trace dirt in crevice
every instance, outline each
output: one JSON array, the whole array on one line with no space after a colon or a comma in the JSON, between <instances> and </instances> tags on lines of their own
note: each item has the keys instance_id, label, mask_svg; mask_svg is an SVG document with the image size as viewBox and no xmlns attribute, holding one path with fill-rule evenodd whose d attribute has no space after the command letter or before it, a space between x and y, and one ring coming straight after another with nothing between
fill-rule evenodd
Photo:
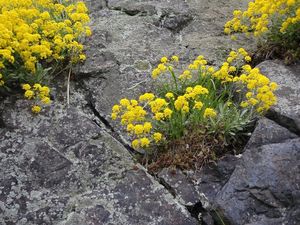
<instances>
[{"instance_id":1,"label":"dirt in crevice","mask_svg":"<svg viewBox=\"0 0 300 225\"><path fill-rule=\"evenodd\" d=\"M243 152L245 146L251 136L240 136L239 141L235 141L230 144L226 144L224 138L220 135L207 134L204 130L199 128L198 130L192 130L179 139L171 141L171 142L163 146L159 146L151 152L148 152L148 156L140 159L141 164L146 165L148 170L151 174L157 174L164 168L175 168L183 170L200 170L206 163L217 160L226 154L239 154ZM252 123L243 133L253 132L256 123Z\"/></svg>"}]
</instances>

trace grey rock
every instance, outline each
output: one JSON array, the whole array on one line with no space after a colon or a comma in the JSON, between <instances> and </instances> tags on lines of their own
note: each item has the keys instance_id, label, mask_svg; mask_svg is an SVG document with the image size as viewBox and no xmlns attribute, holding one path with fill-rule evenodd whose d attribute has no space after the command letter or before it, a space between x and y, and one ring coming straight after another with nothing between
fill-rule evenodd
<instances>
[{"instance_id":1,"label":"grey rock","mask_svg":"<svg viewBox=\"0 0 300 225\"><path fill-rule=\"evenodd\" d=\"M299 164L300 154L300 139L298 138L279 143L271 144L267 144L257 147L247 148L227 183L218 194L215 201L226 218L229 219L230 223L238 225L243 224L286 224L290 225L295 224L299 224L299 219L300 189L299 185L300 181L300 169Z\"/></svg>"},{"instance_id":2,"label":"grey rock","mask_svg":"<svg viewBox=\"0 0 300 225\"><path fill-rule=\"evenodd\" d=\"M204 194L209 203L213 205L213 203L215 200L216 196L229 179L234 170L236 165L238 164L239 158L235 156L231 155L226 155L216 162L213 162L206 165L198 171L191 175L190 174L190 178L193 182L196 189L198 193Z\"/></svg>"},{"instance_id":3,"label":"grey rock","mask_svg":"<svg viewBox=\"0 0 300 225\"><path fill-rule=\"evenodd\" d=\"M108 0L108 7L111 9L117 10L121 10L125 12L130 11L130 10L135 8L137 12L138 11L139 11L143 14L140 15L153 15L154 14L161 15L163 11L167 11L171 13L177 13L175 14L181 13L186 14L190 11L188 7L188 5L185 1L177 0L170 1L150 0L144 0L140 1L130 0ZM147 9L150 9L147 14L142 13L147 12ZM137 13L135 14L128 14L131 15L136 15Z\"/></svg>"},{"instance_id":4,"label":"grey rock","mask_svg":"<svg viewBox=\"0 0 300 225\"><path fill-rule=\"evenodd\" d=\"M102 9L106 7L107 6L106 1L107 0L84 0L85 3L89 10L89 13L92 13L97 12Z\"/></svg>"},{"instance_id":5,"label":"grey rock","mask_svg":"<svg viewBox=\"0 0 300 225\"><path fill-rule=\"evenodd\" d=\"M65 107L59 102L53 103L52 106L37 116L33 116L25 106L29 103L25 100L16 100L14 104L8 99L1 103L1 109L5 108L2 114L5 127L1 129L0 144L0 224L6 225L13 224L24 224L28 225L43 224L111 224L198 224L181 204L161 185L157 182L140 166L135 164L127 149L103 129L90 119L89 115L74 107Z\"/></svg>"},{"instance_id":6,"label":"grey rock","mask_svg":"<svg viewBox=\"0 0 300 225\"><path fill-rule=\"evenodd\" d=\"M161 182L166 184L166 185L172 189L173 193L179 200L182 204L187 205L194 205L199 202L199 197L197 192L193 184L183 172L179 170L164 169L157 175L160 180L161 178Z\"/></svg>"},{"instance_id":7,"label":"grey rock","mask_svg":"<svg viewBox=\"0 0 300 225\"><path fill-rule=\"evenodd\" d=\"M193 33L199 37L199 39L216 36L222 36L225 22L232 18L232 14L233 10L238 9L245 9L247 5L247 1L232 0L229 5L226 0L209 0L211 1L203 0L191 0L187 2L194 16L194 20L187 27L182 30L182 33Z\"/></svg>"},{"instance_id":8,"label":"grey rock","mask_svg":"<svg viewBox=\"0 0 300 225\"><path fill-rule=\"evenodd\" d=\"M119 10L126 13L127 15L132 16L138 15L139 16L151 16L155 14L157 14L157 9L154 4L151 4L151 2L143 2L143 3L135 1L108 1L108 7L113 10Z\"/></svg>"},{"instance_id":9,"label":"grey rock","mask_svg":"<svg viewBox=\"0 0 300 225\"><path fill-rule=\"evenodd\" d=\"M214 204L216 196L229 179L234 170L239 159L236 157L231 155L227 155L215 162L205 165L197 171L186 171L184 174L181 170L163 169L157 176L161 181L173 194L182 204L186 205L193 216L196 217L205 224L214 224L214 221L218 220L214 210Z\"/></svg>"},{"instance_id":10,"label":"grey rock","mask_svg":"<svg viewBox=\"0 0 300 225\"><path fill-rule=\"evenodd\" d=\"M261 118L257 123L254 131L251 136L251 137L246 145L252 148L260 146L265 144L278 143L279 143L285 140L290 139L297 138L298 136L287 129L279 125L273 121L266 118Z\"/></svg>"},{"instance_id":11,"label":"grey rock","mask_svg":"<svg viewBox=\"0 0 300 225\"><path fill-rule=\"evenodd\" d=\"M278 103L273 107L268 116L274 120L278 123L286 126L295 133L300 134L300 92L299 88L300 86L299 65L291 66L285 66L282 62L274 60L274 61L269 60L262 63L258 65L262 73L269 77L271 81L277 82L279 87L276 93L278 99Z\"/></svg>"}]
</instances>

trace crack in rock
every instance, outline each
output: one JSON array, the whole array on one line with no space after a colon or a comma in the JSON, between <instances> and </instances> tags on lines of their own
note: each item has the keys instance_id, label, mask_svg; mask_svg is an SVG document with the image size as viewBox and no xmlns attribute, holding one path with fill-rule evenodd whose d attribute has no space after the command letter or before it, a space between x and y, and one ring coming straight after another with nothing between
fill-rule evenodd
<instances>
[{"instance_id":1,"label":"crack in rock","mask_svg":"<svg viewBox=\"0 0 300 225\"><path fill-rule=\"evenodd\" d=\"M300 136L300 125L298 121L295 121L295 120L276 111L271 109L271 111L270 109L266 115L267 118L275 122L281 126L287 129L291 132L296 134L296 135Z\"/></svg>"},{"instance_id":2,"label":"crack in rock","mask_svg":"<svg viewBox=\"0 0 300 225\"><path fill-rule=\"evenodd\" d=\"M173 32L174 33L178 33L186 27L193 21L193 17L188 14L177 14L165 12L163 12L159 19L156 23L154 23L156 26L165 28Z\"/></svg>"}]
</instances>

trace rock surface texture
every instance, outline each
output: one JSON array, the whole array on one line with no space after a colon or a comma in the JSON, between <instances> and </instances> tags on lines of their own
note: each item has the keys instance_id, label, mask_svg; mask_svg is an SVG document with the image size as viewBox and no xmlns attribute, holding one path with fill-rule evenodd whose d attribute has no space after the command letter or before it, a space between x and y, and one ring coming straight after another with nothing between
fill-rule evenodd
<instances>
[{"instance_id":1,"label":"rock surface texture","mask_svg":"<svg viewBox=\"0 0 300 225\"><path fill-rule=\"evenodd\" d=\"M29 112L30 103L21 97L8 97L0 100L0 224L7 225L166 225L215 225L219 224L250 225L300 225L300 166L299 111L300 107L299 90L299 66L287 67L276 61L266 61L259 66L263 72L280 85L278 105L274 107L268 117L260 120L243 154L238 156L226 155L216 163L212 163L195 172L163 170L155 177L149 175L145 169L134 161L124 140L116 130L109 119L110 109L123 95L131 97L151 88L150 75L152 68L162 56L179 55L184 63L203 53L211 64L216 64L224 59L227 52L234 48L252 44L246 40L232 42L229 37L222 34L223 26L234 9L245 7L247 1L199 0L86 0L91 12L93 36L86 41L87 61L76 68L75 75L70 84L70 105L66 105L66 79L60 77L52 91L54 101L52 105L36 117Z\"/></svg>"}]
</instances>

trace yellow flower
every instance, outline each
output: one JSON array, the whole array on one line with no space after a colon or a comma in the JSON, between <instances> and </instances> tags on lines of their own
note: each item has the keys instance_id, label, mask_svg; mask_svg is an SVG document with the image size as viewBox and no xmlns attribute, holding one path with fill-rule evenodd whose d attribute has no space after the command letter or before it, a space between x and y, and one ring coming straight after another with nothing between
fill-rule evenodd
<instances>
[{"instance_id":1,"label":"yellow flower","mask_svg":"<svg viewBox=\"0 0 300 225\"><path fill-rule=\"evenodd\" d=\"M231 32L230 28L224 28L224 33L226 34L230 34Z\"/></svg>"},{"instance_id":2,"label":"yellow flower","mask_svg":"<svg viewBox=\"0 0 300 225\"><path fill-rule=\"evenodd\" d=\"M273 91L277 89L278 87L277 83L273 82L271 82L270 85L271 90Z\"/></svg>"},{"instance_id":3,"label":"yellow flower","mask_svg":"<svg viewBox=\"0 0 300 225\"><path fill-rule=\"evenodd\" d=\"M44 86L39 89L41 90L39 90L41 95L44 96L49 96L50 90L47 86Z\"/></svg>"},{"instance_id":4,"label":"yellow flower","mask_svg":"<svg viewBox=\"0 0 300 225\"><path fill-rule=\"evenodd\" d=\"M159 112L162 108L168 104L165 99L162 98L159 98L155 99L156 100L150 102L149 104L151 108L151 110L154 114L155 113Z\"/></svg>"},{"instance_id":5,"label":"yellow flower","mask_svg":"<svg viewBox=\"0 0 300 225\"><path fill-rule=\"evenodd\" d=\"M131 144L133 148L134 149L138 149L140 146L140 141L138 139L134 139L136 140L133 140Z\"/></svg>"},{"instance_id":6,"label":"yellow flower","mask_svg":"<svg viewBox=\"0 0 300 225\"><path fill-rule=\"evenodd\" d=\"M171 116L173 112L170 108L165 108L164 111L164 117L169 118L171 118Z\"/></svg>"},{"instance_id":7,"label":"yellow flower","mask_svg":"<svg viewBox=\"0 0 300 225\"><path fill-rule=\"evenodd\" d=\"M86 56L84 54L80 54L79 57L80 60L82 61L86 60Z\"/></svg>"},{"instance_id":8,"label":"yellow flower","mask_svg":"<svg viewBox=\"0 0 300 225\"><path fill-rule=\"evenodd\" d=\"M120 111L120 106L118 105L114 105L112 108L112 112L117 113L121 112Z\"/></svg>"},{"instance_id":9,"label":"yellow flower","mask_svg":"<svg viewBox=\"0 0 300 225\"><path fill-rule=\"evenodd\" d=\"M191 79L192 77L191 72L189 70L185 70L179 77L179 79Z\"/></svg>"},{"instance_id":10,"label":"yellow flower","mask_svg":"<svg viewBox=\"0 0 300 225\"><path fill-rule=\"evenodd\" d=\"M23 84L22 87L23 90L27 90L26 91L31 89L31 86L28 84Z\"/></svg>"},{"instance_id":11,"label":"yellow flower","mask_svg":"<svg viewBox=\"0 0 300 225\"><path fill-rule=\"evenodd\" d=\"M36 90L40 90L42 87L40 84L36 83L35 85L34 83L33 89Z\"/></svg>"},{"instance_id":12,"label":"yellow flower","mask_svg":"<svg viewBox=\"0 0 300 225\"><path fill-rule=\"evenodd\" d=\"M203 107L203 103L200 101L195 101L195 103L194 108L197 109L201 109Z\"/></svg>"},{"instance_id":13,"label":"yellow flower","mask_svg":"<svg viewBox=\"0 0 300 225\"><path fill-rule=\"evenodd\" d=\"M152 78L155 79L156 79L161 72L162 71L158 68L155 68L152 72Z\"/></svg>"},{"instance_id":14,"label":"yellow flower","mask_svg":"<svg viewBox=\"0 0 300 225\"><path fill-rule=\"evenodd\" d=\"M185 106L188 106L188 103L185 97L183 96L178 96L178 97L174 103L175 109L179 111L180 110Z\"/></svg>"},{"instance_id":15,"label":"yellow flower","mask_svg":"<svg viewBox=\"0 0 300 225\"><path fill-rule=\"evenodd\" d=\"M200 55L195 59L199 60L203 60L204 58L204 56L202 55Z\"/></svg>"},{"instance_id":16,"label":"yellow flower","mask_svg":"<svg viewBox=\"0 0 300 225\"><path fill-rule=\"evenodd\" d=\"M204 118L211 118L216 117L217 114L214 109L210 108L206 108L204 112Z\"/></svg>"},{"instance_id":17,"label":"yellow flower","mask_svg":"<svg viewBox=\"0 0 300 225\"><path fill-rule=\"evenodd\" d=\"M162 134L158 132L157 132L153 134L153 138L157 144L160 140L161 142L162 136Z\"/></svg>"},{"instance_id":18,"label":"yellow flower","mask_svg":"<svg viewBox=\"0 0 300 225\"><path fill-rule=\"evenodd\" d=\"M174 98L174 94L170 92L169 92L164 96L169 99L173 99Z\"/></svg>"},{"instance_id":19,"label":"yellow flower","mask_svg":"<svg viewBox=\"0 0 300 225\"><path fill-rule=\"evenodd\" d=\"M141 147L149 147L150 143L150 140L147 138L145 137L140 139Z\"/></svg>"},{"instance_id":20,"label":"yellow flower","mask_svg":"<svg viewBox=\"0 0 300 225\"><path fill-rule=\"evenodd\" d=\"M140 125L137 125L134 127L134 131L136 135L139 135L143 134L144 130L144 126L139 124Z\"/></svg>"},{"instance_id":21,"label":"yellow flower","mask_svg":"<svg viewBox=\"0 0 300 225\"><path fill-rule=\"evenodd\" d=\"M178 62L179 61L179 57L175 55L171 57L172 61Z\"/></svg>"},{"instance_id":22,"label":"yellow flower","mask_svg":"<svg viewBox=\"0 0 300 225\"><path fill-rule=\"evenodd\" d=\"M246 102L244 101L242 102L241 102L240 106L244 108L248 107L250 105Z\"/></svg>"},{"instance_id":23,"label":"yellow flower","mask_svg":"<svg viewBox=\"0 0 300 225\"><path fill-rule=\"evenodd\" d=\"M191 93L193 90L193 88L191 87L187 87L186 89L186 93Z\"/></svg>"},{"instance_id":24,"label":"yellow flower","mask_svg":"<svg viewBox=\"0 0 300 225\"><path fill-rule=\"evenodd\" d=\"M150 132L152 128L152 124L149 122L145 122L144 125L144 131L145 133L149 133Z\"/></svg>"},{"instance_id":25,"label":"yellow flower","mask_svg":"<svg viewBox=\"0 0 300 225\"><path fill-rule=\"evenodd\" d=\"M114 120L118 119L117 118L117 114L116 113L112 113L111 115L111 119Z\"/></svg>"},{"instance_id":26,"label":"yellow flower","mask_svg":"<svg viewBox=\"0 0 300 225\"><path fill-rule=\"evenodd\" d=\"M229 72L235 72L236 71L236 67L234 66L230 66L229 68Z\"/></svg>"},{"instance_id":27,"label":"yellow flower","mask_svg":"<svg viewBox=\"0 0 300 225\"><path fill-rule=\"evenodd\" d=\"M144 94L139 97L139 101L142 102L152 101L155 97L154 94L150 93L146 93Z\"/></svg>"},{"instance_id":28,"label":"yellow flower","mask_svg":"<svg viewBox=\"0 0 300 225\"><path fill-rule=\"evenodd\" d=\"M133 99L133 100L130 101L130 102L132 106L137 106L138 105L138 101L137 101Z\"/></svg>"},{"instance_id":29,"label":"yellow flower","mask_svg":"<svg viewBox=\"0 0 300 225\"><path fill-rule=\"evenodd\" d=\"M190 106L186 105L182 107L182 112L185 113L189 112L189 107Z\"/></svg>"},{"instance_id":30,"label":"yellow flower","mask_svg":"<svg viewBox=\"0 0 300 225\"><path fill-rule=\"evenodd\" d=\"M210 73L213 73L215 71L214 67L209 67L207 71Z\"/></svg>"},{"instance_id":31,"label":"yellow flower","mask_svg":"<svg viewBox=\"0 0 300 225\"><path fill-rule=\"evenodd\" d=\"M128 99L124 98L120 100L120 105L126 107L130 105L130 101Z\"/></svg>"},{"instance_id":32,"label":"yellow flower","mask_svg":"<svg viewBox=\"0 0 300 225\"><path fill-rule=\"evenodd\" d=\"M51 101L49 97L44 97L44 99L43 97L41 101L45 104L49 104Z\"/></svg>"},{"instance_id":33,"label":"yellow flower","mask_svg":"<svg viewBox=\"0 0 300 225\"><path fill-rule=\"evenodd\" d=\"M134 127L135 128L133 124L128 124L127 127L127 131L130 132L134 131Z\"/></svg>"},{"instance_id":34,"label":"yellow flower","mask_svg":"<svg viewBox=\"0 0 300 225\"><path fill-rule=\"evenodd\" d=\"M252 97L253 93L251 92L247 92L246 94L246 98L249 99Z\"/></svg>"},{"instance_id":35,"label":"yellow flower","mask_svg":"<svg viewBox=\"0 0 300 225\"><path fill-rule=\"evenodd\" d=\"M27 90L24 95L26 98L30 99L34 97L34 92L30 90Z\"/></svg>"},{"instance_id":36,"label":"yellow flower","mask_svg":"<svg viewBox=\"0 0 300 225\"><path fill-rule=\"evenodd\" d=\"M33 105L31 109L33 113L39 113L41 111L41 107L37 105L34 105L34 107Z\"/></svg>"},{"instance_id":37,"label":"yellow flower","mask_svg":"<svg viewBox=\"0 0 300 225\"><path fill-rule=\"evenodd\" d=\"M246 56L244 59L246 60L244 61L250 62L252 60L250 56Z\"/></svg>"},{"instance_id":38,"label":"yellow flower","mask_svg":"<svg viewBox=\"0 0 300 225\"><path fill-rule=\"evenodd\" d=\"M164 114L159 112L160 113L156 113L154 117L155 120L159 121L163 119L164 118Z\"/></svg>"},{"instance_id":39,"label":"yellow flower","mask_svg":"<svg viewBox=\"0 0 300 225\"><path fill-rule=\"evenodd\" d=\"M254 98L251 98L248 100L250 104L254 106L254 105L258 104L259 101L258 100Z\"/></svg>"},{"instance_id":40,"label":"yellow flower","mask_svg":"<svg viewBox=\"0 0 300 225\"><path fill-rule=\"evenodd\" d=\"M164 57L161 58L161 63L166 63L168 60L168 58L164 56Z\"/></svg>"},{"instance_id":41,"label":"yellow flower","mask_svg":"<svg viewBox=\"0 0 300 225\"><path fill-rule=\"evenodd\" d=\"M167 68L162 62L161 64L159 64L157 68L161 71L164 72L168 69Z\"/></svg>"}]
</instances>

